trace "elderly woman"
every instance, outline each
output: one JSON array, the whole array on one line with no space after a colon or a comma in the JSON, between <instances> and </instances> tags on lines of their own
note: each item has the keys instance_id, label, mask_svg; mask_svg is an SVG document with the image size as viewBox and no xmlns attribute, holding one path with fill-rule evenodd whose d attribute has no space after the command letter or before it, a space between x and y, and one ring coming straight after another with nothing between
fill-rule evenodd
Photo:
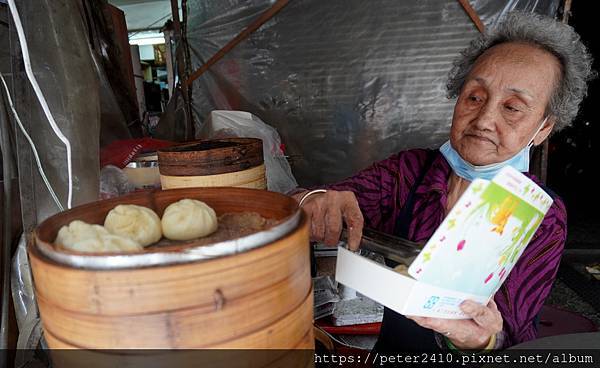
<instances>
[{"instance_id":1,"label":"elderly woman","mask_svg":"<svg viewBox=\"0 0 600 368\"><path fill-rule=\"evenodd\" d=\"M348 246L353 249L358 248L363 225L418 242L426 242L474 178L491 179L503 166L510 165L537 181L528 171L530 147L539 145L555 130L560 130L571 123L586 92L586 85L591 76L591 57L572 28L548 18L516 12L510 14L500 26L472 42L455 64L447 84L449 98L457 97L448 141L437 150L416 149L400 152L343 181L327 187L327 193L307 196L304 207L311 219L311 238L334 246L339 239L343 221L349 232ZM464 301L460 308L472 319L456 320L403 316L386 308L376 351L426 350L443 348L460 349L489 349L506 347L536 338L536 318L550 291L556 275L566 237L566 211L562 200L554 195L554 203L507 279L489 304L483 305L470 301ZM307 192L303 191L294 195L299 201Z\"/></svg>"}]
</instances>

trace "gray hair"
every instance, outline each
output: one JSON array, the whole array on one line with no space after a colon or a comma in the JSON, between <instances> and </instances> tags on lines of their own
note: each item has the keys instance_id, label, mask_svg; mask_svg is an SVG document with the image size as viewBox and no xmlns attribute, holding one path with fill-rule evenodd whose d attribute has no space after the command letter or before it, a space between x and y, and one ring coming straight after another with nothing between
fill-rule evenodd
<instances>
[{"instance_id":1,"label":"gray hair","mask_svg":"<svg viewBox=\"0 0 600 368\"><path fill-rule=\"evenodd\" d=\"M515 42L531 44L549 52L557 58L561 66L561 78L555 87L546 110L546 114L553 115L556 119L555 132L569 126L577 114L580 103L587 93L587 82L595 77L596 73L591 69L592 57L578 35L571 26L559 22L553 19L535 14L514 11L509 13L503 22L494 29L483 34L471 42L470 46L461 52L461 57L454 61L454 66L450 72L447 84L448 98L453 98L459 95L466 78L478 57L491 47L506 42Z\"/></svg>"}]
</instances>

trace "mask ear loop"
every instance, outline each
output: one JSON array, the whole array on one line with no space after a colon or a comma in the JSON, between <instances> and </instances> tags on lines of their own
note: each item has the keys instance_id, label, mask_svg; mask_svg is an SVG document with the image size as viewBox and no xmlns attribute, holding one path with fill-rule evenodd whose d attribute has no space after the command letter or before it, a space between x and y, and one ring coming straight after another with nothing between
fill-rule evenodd
<instances>
[{"instance_id":1,"label":"mask ear loop","mask_svg":"<svg viewBox=\"0 0 600 368\"><path fill-rule=\"evenodd\" d=\"M544 118L544 119L534 134L531 139L527 146L527 147L531 148L533 146L534 140L538 133L541 131L545 124L548 119L549 115Z\"/></svg>"}]
</instances>

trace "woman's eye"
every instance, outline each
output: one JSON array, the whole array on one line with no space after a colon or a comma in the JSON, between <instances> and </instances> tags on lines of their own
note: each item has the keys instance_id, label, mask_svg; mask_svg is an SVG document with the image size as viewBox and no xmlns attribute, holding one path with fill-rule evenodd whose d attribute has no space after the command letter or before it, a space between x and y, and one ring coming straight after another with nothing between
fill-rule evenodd
<instances>
[{"instance_id":1,"label":"woman's eye","mask_svg":"<svg viewBox=\"0 0 600 368\"><path fill-rule=\"evenodd\" d=\"M469 101L474 102L480 102L482 100L479 96L475 95L469 95L468 98Z\"/></svg>"},{"instance_id":2,"label":"woman's eye","mask_svg":"<svg viewBox=\"0 0 600 368\"><path fill-rule=\"evenodd\" d=\"M509 105L505 105L505 107L508 111L513 112L519 112L520 110L517 106Z\"/></svg>"}]
</instances>

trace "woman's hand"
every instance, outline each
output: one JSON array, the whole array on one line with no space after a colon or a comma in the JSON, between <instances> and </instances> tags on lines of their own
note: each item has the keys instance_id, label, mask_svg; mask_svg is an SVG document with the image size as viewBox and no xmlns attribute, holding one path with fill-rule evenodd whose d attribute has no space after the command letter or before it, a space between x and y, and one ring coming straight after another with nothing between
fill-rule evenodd
<instances>
[{"instance_id":1,"label":"woman's hand","mask_svg":"<svg viewBox=\"0 0 600 368\"><path fill-rule=\"evenodd\" d=\"M461 310L471 318L470 320L457 320L434 318L412 316L408 317L423 327L431 329L447 337L452 343L456 347L460 349L484 349L488 344L491 337L502 330L503 326L503 319L493 299L485 306L473 301L467 300L460 305Z\"/></svg>"},{"instance_id":2,"label":"woman's hand","mask_svg":"<svg viewBox=\"0 0 600 368\"><path fill-rule=\"evenodd\" d=\"M337 191L329 190L324 193L314 194L307 198L303 205L304 210L308 213L310 224L310 236L312 241L319 241L331 246L336 245L339 241L342 229L342 222L346 223L348 235L348 247L352 250L358 249L362 235L364 220L354 193L349 191ZM305 191L292 196L298 201L309 191Z\"/></svg>"}]
</instances>

